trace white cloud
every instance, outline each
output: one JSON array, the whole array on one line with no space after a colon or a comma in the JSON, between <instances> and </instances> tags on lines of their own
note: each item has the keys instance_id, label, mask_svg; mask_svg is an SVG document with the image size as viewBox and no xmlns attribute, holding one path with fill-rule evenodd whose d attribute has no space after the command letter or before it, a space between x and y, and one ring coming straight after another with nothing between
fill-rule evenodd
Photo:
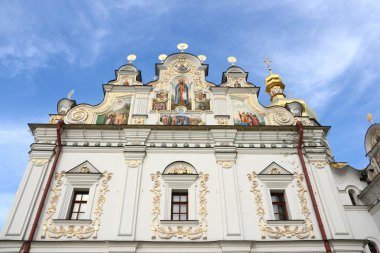
<instances>
[{"instance_id":1,"label":"white cloud","mask_svg":"<svg viewBox=\"0 0 380 253\"><path fill-rule=\"evenodd\" d=\"M15 194L11 193L0 193L0 231L1 231L3 227L9 212L9 210L11 207Z\"/></svg>"},{"instance_id":2,"label":"white cloud","mask_svg":"<svg viewBox=\"0 0 380 253\"><path fill-rule=\"evenodd\" d=\"M6 129L3 125L0 129L0 145L9 145L30 144L33 140L33 138L31 134L28 129L20 128L6 127Z\"/></svg>"},{"instance_id":3,"label":"white cloud","mask_svg":"<svg viewBox=\"0 0 380 253\"><path fill-rule=\"evenodd\" d=\"M352 82L336 83L343 75L352 74L347 72L352 66L365 60L372 53L364 50L372 47L372 52L374 46L380 39L380 18L376 13L380 13L380 2L368 1L355 2L351 1L339 1L335 2L322 0L308 1L301 4L295 0L289 0L279 4L266 4L265 8L279 14L270 18L272 28L261 31L258 27L249 35L250 39L246 39L245 46L249 51L250 55L259 53L271 55L274 72L281 74L287 87L286 92L292 94L296 97L305 99L312 108L322 112L330 106L329 102L338 94L352 87L346 87ZM362 72L364 82L368 85L370 80L374 80L379 74L373 72L368 75ZM355 71L363 71L361 67ZM251 48L253 43L255 47Z\"/></svg>"},{"instance_id":4,"label":"white cloud","mask_svg":"<svg viewBox=\"0 0 380 253\"><path fill-rule=\"evenodd\" d=\"M135 20L131 19L130 23L124 22L117 24L115 20L124 20L141 12L141 17L147 15L147 19L156 18L165 13L171 5L163 5L155 1L132 1L82 2L79 9L78 3L65 4L55 3L51 5L45 2L38 7L27 4L21 4L16 1L8 2L2 1L0 5L0 65L7 69L7 75L18 75L24 71L31 72L48 67L52 60L57 59L66 61L72 64L78 64L83 67L92 66L109 45L118 46L115 36L120 32L128 31L131 35L122 38L133 41L138 36L135 32Z\"/></svg>"}]
</instances>

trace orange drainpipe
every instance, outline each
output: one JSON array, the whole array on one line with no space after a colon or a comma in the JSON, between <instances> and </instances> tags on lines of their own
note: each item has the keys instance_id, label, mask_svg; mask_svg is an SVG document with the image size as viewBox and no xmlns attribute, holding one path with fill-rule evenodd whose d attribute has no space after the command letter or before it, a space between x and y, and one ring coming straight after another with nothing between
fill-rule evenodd
<instances>
[{"instance_id":1,"label":"orange drainpipe","mask_svg":"<svg viewBox=\"0 0 380 253\"><path fill-rule=\"evenodd\" d=\"M36 216L33 223L32 228L27 241L25 241L22 247L22 252L25 253L29 253L31 246L37 227L42 211L51 183L60 155L62 147L61 138L61 130L64 124L64 123L61 119L57 124L57 146L56 153L53 165L52 166L50 172L44 191L37 211Z\"/></svg>"},{"instance_id":2,"label":"orange drainpipe","mask_svg":"<svg viewBox=\"0 0 380 253\"><path fill-rule=\"evenodd\" d=\"M297 148L298 154L307 185L308 189L312 202L313 207L315 212L318 224L324 244L327 253L332 253L331 248L328 240L326 234L322 221L321 217L316 200L315 198L313 189L310 180L309 176L304 159L302 151L303 133L303 126L302 122L298 121L297 121L296 125L298 132L298 143Z\"/></svg>"}]
</instances>

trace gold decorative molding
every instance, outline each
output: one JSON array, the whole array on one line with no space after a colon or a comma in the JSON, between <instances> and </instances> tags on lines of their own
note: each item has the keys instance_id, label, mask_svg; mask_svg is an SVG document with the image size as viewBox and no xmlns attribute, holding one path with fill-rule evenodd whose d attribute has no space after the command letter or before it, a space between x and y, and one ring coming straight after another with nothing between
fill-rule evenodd
<instances>
[{"instance_id":1,"label":"gold decorative molding","mask_svg":"<svg viewBox=\"0 0 380 253\"><path fill-rule=\"evenodd\" d=\"M152 217L152 223L151 227L152 233L152 240L157 239L157 235L161 239L170 239L174 237L180 239L185 237L191 240L195 240L203 238L205 240L207 240L208 223L206 218L208 213L207 210L207 200L206 195L209 191L208 190L207 183L209 175L202 172L199 173L200 186L199 193L199 216L200 218L198 226L194 228L190 227L177 226L174 230L171 226L167 227L160 224L159 218L160 212L161 195L161 190L160 188L161 184L160 180L161 174L158 170L157 172L151 174L151 178L153 182L153 186L151 190L153 194Z\"/></svg>"},{"instance_id":2,"label":"gold decorative molding","mask_svg":"<svg viewBox=\"0 0 380 253\"><path fill-rule=\"evenodd\" d=\"M138 117L134 118L134 124L139 125L144 125L145 123L145 118L143 117Z\"/></svg>"},{"instance_id":3,"label":"gold decorative molding","mask_svg":"<svg viewBox=\"0 0 380 253\"><path fill-rule=\"evenodd\" d=\"M56 115L51 115L51 116L48 122L50 124L57 124L59 120L62 120L63 119L64 115L54 114Z\"/></svg>"},{"instance_id":4,"label":"gold decorative molding","mask_svg":"<svg viewBox=\"0 0 380 253\"><path fill-rule=\"evenodd\" d=\"M275 167L270 170L270 174L276 174L274 175L281 174L281 171L276 167Z\"/></svg>"},{"instance_id":5,"label":"gold decorative molding","mask_svg":"<svg viewBox=\"0 0 380 253\"><path fill-rule=\"evenodd\" d=\"M295 122L300 121L301 121L304 126L315 126L315 123L309 118L299 117L295 117Z\"/></svg>"},{"instance_id":6,"label":"gold decorative molding","mask_svg":"<svg viewBox=\"0 0 380 253\"><path fill-rule=\"evenodd\" d=\"M130 167L137 167L142 164L142 160L126 160L127 165Z\"/></svg>"},{"instance_id":7,"label":"gold decorative molding","mask_svg":"<svg viewBox=\"0 0 380 253\"><path fill-rule=\"evenodd\" d=\"M222 161L218 161L218 164L221 165L222 168L231 168L233 165L235 161L231 160L224 160Z\"/></svg>"},{"instance_id":8,"label":"gold decorative molding","mask_svg":"<svg viewBox=\"0 0 380 253\"><path fill-rule=\"evenodd\" d=\"M80 173L90 173L90 169L86 166L82 166L80 169Z\"/></svg>"},{"instance_id":9,"label":"gold decorative molding","mask_svg":"<svg viewBox=\"0 0 380 253\"><path fill-rule=\"evenodd\" d=\"M305 223L301 226L292 226L288 225L280 226L269 226L265 218L264 219L265 211L262 196L259 186L257 174L253 172L247 175L249 180L252 184L251 188L251 192L253 193L256 206L256 213L259 219L259 226L262 239L266 239L267 236L271 238L278 239L282 237L292 238L294 236L300 239L305 239L310 237L313 239L315 238L313 229L313 225L310 216L310 212L307 204L307 200L304 194L306 190L303 184L303 174L294 173L294 177L296 181L297 187L297 194L302 212L304 216Z\"/></svg>"},{"instance_id":10,"label":"gold decorative molding","mask_svg":"<svg viewBox=\"0 0 380 253\"><path fill-rule=\"evenodd\" d=\"M161 192L160 187L161 183L160 183L159 179L161 176L161 174L158 170L156 173L152 173L151 175L151 179L153 182L153 186L151 190L150 190L153 194L152 213L151 211L152 217L152 223L151 227L152 233L152 240L156 239L157 230L160 223L158 217L160 213Z\"/></svg>"},{"instance_id":11,"label":"gold decorative molding","mask_svg":"<svg viewBox=\"0 0 380 253\"><path fill-rule=\"evenodd\" d=\"M228 119L226 118L220 118L217 120L219 126L220 125L227 125L228 121Z\"/></svg>"},{"instance_id":12,"label":"gold decorative molding","mask_svg":"<svg viewBox=\"0 0 380 253\"><path fill-rule=\"evenodd\" d=\"M184 166L182 167L178 166L180 167L174 167L170 169L167 173L168 174L180 174L178 175L185 174L193 174L193 170L189 167Z\"/></svg>"},{"instance_id":13,"label":"gold decorative molding","mask_svg":"<svg viewBox=\"0 0 380 253\"><path fill-rule=\"evenodd\" d=\"M310 164L314 166L316 166L314 167L321 169L319 168L323 168L328 164L326 163L328 162L324 161L320 160L322 161L311 161L311 162Z\"/></svg>"},{"instance_id":14,"label":"gold decorative molding","mask_svg":"<svg viewBox=\"0 0 380 253\"><path fill-rule=\"evenodd\" d=\"M99 229L101 222L100 218L103 213L103 208L105 201L105 196L109 189L108 183L112 177L112 173L104 172L103 175L100 189L98 194L96 207L94 211L94 218L91 224L87 225L79 225L71 224L67 225L55 226L53 220L53 216L56 212L57 205L59 201L61 194L61 187L63 184L63 177L65 176L65 172L55 173L55 184L51 191L52 191L53 195L50 200L50 204L47 210L45 219L42 228L43 232L42 233L41 239L45 239L47 237L57 239L63 236L69 238L76 237L79 239L87 239L91 237L96 240L97 236L97 232Z\"/></svg>"},{"instance_id":15,"label":"gold decorative molding","mask_svg":"<svg viewBox=\"0 0 380 253\"><path fill-rule=\"evenodd\" d=\"M313 239L315 239L315 237L313 229L313 223L312 223L310 215L311 213L308 207L307 198L306 200L305 193L306 189L303 183L304 176L303 175L296 172L294 173L294 178L296 179L297 189L297 193L301 207L302 213L303 214L305 219L305 223L304 225L298 233L295 233L295 236L301 239L308 238L309 236Z\"/></svg>"},{"instance_id":16,"label":"gold decorative molding","mask_svg":"<svg viewBox=\"0 0 380 253\"><path fill-rule=\"evenodd\" d=\"M33 164L36 166L41 166L49 162L49 159L36 159L34 158L30 160L32 163Z\"/></svg>"}]
</instances>

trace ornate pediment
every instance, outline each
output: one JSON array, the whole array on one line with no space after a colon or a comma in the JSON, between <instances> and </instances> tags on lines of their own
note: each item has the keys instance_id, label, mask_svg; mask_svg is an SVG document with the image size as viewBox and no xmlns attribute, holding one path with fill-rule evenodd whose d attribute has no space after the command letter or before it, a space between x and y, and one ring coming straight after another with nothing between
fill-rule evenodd
<instances>
[{"instance_id":1,"label":"ornate pediment","mask_svg":"<svg viewBox=\"0 0 380 253\"><path fill-rule=\"evenodd\" d=\"M86 161L82 163L73 168L66 172L66 174L101 174L90 162Z\"/></svg>"},{"instance_id":2,"label":"ornate pediment","mask_svg":"<svg viewBox=\"0 0 380 253\"><path fill-rule=\"evenodd\" d=\"M281 166L274 162L273 162L269 165L263 170L258 174L261 175L292 175L292 173L291 173L285 169Z\"/></svg>"}]
</instances>

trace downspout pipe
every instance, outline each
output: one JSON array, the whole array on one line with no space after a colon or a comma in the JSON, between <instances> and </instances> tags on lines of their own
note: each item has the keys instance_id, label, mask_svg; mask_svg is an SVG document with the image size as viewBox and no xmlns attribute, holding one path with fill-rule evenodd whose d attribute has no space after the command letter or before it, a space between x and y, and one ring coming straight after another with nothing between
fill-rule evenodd
<instances>
[{"instance_id":1,"label":"downspout pipe","mask_svg":"<svg viewBox=\"0 0 380 253\"><path fill-rule=\"evenodd\" d=\"M64 125L64 123L61 119L57 124L57 145L55 157L53 164L51 168L49 176L44 189L43 193L33 224L27 241L25 241L22 248L22 252L25 253L29 253L33 239L34 238L38 223L39 222L46 199L54 174L62 149L61 134L62 129Z\"/></svg>"},{"instance_id":2,"label":"downspout pipe","mask_svg":"<svg viewBox=\"0 0 380 253\"><path fill-rule=\"evenodd\" d=\"M306 166L302 150L303 136L303 130L304 130L302 122L298 121L297 120L296 125L298 132L298 141L297 150L300 161L305 178L307 185L308 190L311 198L312 203L316 216L318 224L324 244L327 253L332 253L331 249L329 241L328 241L319 210L314 194L314 192L311 184L309 175Z\"/></svg>"}]
</instances>

